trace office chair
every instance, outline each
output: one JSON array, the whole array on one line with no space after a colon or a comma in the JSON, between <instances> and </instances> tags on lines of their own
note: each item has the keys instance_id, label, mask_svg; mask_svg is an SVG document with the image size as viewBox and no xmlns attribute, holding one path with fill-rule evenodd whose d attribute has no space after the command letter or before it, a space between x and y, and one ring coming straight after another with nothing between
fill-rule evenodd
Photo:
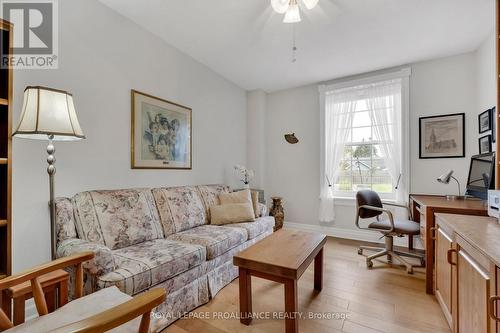
<instances>
[{"instance_id":1,"label":"office chair","mask_svg":"<svg viewBox=\"0 0 500 333\"><path fill-rule=\"evenodd\" d=\"M407 262L402 256L420 259L421 266L425 266L425 261L424 256L414 253L410 253L393 250L393 236L401 237L406 235L411 236L420 234L420 227L418 223L411 220L411 213L409 207L402 205L391 203L383 203L376 192L369 190L357 191L356 197L357 207L356 226L361 229L376 231L382 233L385 238L385 248L366 246L360 246L358 250L358 254L363 255L363 250L380 251L366 257L366 262L368 269L373 266L372 260L379 257L386 256L389 263L392 263L392 259L395 258L405 266L408 273L412 275L414 266ZM391 211L384 208L384 205L406 208L408 212L408 220L395 220ZM366 227L360 226L360 219L374 218L375 217L376 221L372 222ZM387 213L388 219L380 219L383 213Z\"/></svg>"}]
</instances>

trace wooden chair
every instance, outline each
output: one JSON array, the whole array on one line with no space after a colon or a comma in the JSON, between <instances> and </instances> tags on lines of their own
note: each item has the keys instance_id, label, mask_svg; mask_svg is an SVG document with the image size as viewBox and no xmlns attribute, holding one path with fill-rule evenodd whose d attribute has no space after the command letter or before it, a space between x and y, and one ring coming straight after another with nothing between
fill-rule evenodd
<instances>
[{"instance_id":1,"label":"wooden chair","mask_svg":"<svg viewBox=\"0 0 500 333\"><path fill-rule=\"evenodd\" d=\"M129 322L142 315L137 332L142 333L149 332L151 313L152 309L165 301L166 293L164 289L153 289L131 299L126 295L117 290L116 287L111 286L113 293L117 293L128 300L102 312L72 323L66 323L60 327L50 329L51 333L63 333L105 332ZM99 292L83 297L83 262L90 260L95 256L92 252L86 252L58 259L10 277L0 280L0 291L30 280L33 296L39 317L46 316L51 322L58 321L58 312L71 304L72 302L49 314L43 291L39 280L40 276L59 269L63 269L72 266L76 266L75 285L75 299L81 298L75 302L84 302L86 298L96 297ZM23 325L29 325L30 321L15 327L4 311L0 310L0 331L22 331ZM97 302L94 298L92 306Z\"/></svg>"}]
</instances>

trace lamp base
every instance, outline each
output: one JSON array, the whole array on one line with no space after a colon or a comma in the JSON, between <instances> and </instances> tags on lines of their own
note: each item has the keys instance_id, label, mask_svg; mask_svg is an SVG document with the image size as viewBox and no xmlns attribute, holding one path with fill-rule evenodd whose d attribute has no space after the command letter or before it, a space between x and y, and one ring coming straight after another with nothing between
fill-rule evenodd
<instances>
[{"instance_id":1,"label":"lamp base","mask_svg":"<svg viewBox=\"0 0 500 333\"><path fill-rule=\"evenodd\" d=\"M446 200L465 200L466 197L465 196L451 195L446 195Z\"/></svg>"}]
</instances>

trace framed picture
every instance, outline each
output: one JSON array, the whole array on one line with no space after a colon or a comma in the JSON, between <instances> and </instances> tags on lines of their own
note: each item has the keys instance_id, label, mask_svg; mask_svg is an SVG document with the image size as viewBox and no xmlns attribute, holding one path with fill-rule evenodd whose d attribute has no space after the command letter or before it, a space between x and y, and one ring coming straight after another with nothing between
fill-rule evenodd
<instances>
[{"instance_id":1,"label":"framed picture","mask_svg":"<svg viewBox=\"0 0 500 333\"><path fill-rule=\"evenodd\" d=\"M496 107L493 107L491 110L491 116L492 138L492 142L496 142L496 122L497 116L496 111Z\"/></svg>"},{"instance_id":2,"label":"framed picture","mask_svg":"<svg viewBox=\"0 0 500 333\"><path fill-rule=\"evenodd\" d=\"M131 128L131 167L135 169L192 169L192 110L187 107L165 100L140 92L133 90L131 92L131 107L132 111Z\"/></svg>"},{"instance_id":3,"label":"framed picture","mask_svg":"<svg viewBox=\"0 0 500 333\"><path fill-rule=\"evenodd\" d=\"M419 118L419 157L422 159L437 158L444 158L465 157L465 113L451 114Z\"/></svg>"},{"instance_id":4,"label":"framed picture","mask_svg":"<svg viewBox=\"0 0 500 333\"><path fill-rule=\"evenodd\" d=\"M491 110L487 110L478 115L479 129L479 133L483 133L487 131L491 130Z\"/></svg>"},{"instance_id":5,"label":"framed picture","mask_svg":"<svg viewBox=\"0 0 500 333\"><path fill-rule=\"evenodd\" d=\"M492 146L491 135L486 135L480 138L479 139L479 154L482 154L491 152L492 148Z\"/></svg>"}]
</instances>

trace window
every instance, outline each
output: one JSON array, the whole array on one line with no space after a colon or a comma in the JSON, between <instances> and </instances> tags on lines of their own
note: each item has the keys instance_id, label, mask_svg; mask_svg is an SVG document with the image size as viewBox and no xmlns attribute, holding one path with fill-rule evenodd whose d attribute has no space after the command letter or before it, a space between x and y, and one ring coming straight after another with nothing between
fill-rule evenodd
<instances>
[{"instance_id":1,"label":"window","mask_svg":"<svg viewBox=\"0 0 500 333\"><path fill-rule=\"evenodd\" d=\"M352 124L347 128L348 136L344 146L342 157L340 161L338 174L333 181L333 191L340 196L356 192L363 189L368 189L391 196L394 192L393 180L385 162L384 154L381 144L393 145L393 138L387 141L383 141L377 137L377 132L374 126L382 126L375 122L367 100L362 97L355 101L355 106L353 112ZM391 119L392 111L386 108L383 112L387 112L389 121L385 126L393 127L395 124L393 119ZM388 95L388 99L393 98ZM389 100L387 104L391 104Z\"/></svg>"},{"instance_id":2,"label":"window","mask_svg":"<svg viewBox=\"0 0 500 333\"><path fill-rule=\"evenodd\" d=\"M402 202L407 195L409 149L408 126L408 92L410 69L403 69L397 72L326 86L320 86L321 98L321 164L320 222L330 222L334 220L334 197L354 197L357 191L367 189L376 191L383 198Z\"/></svg>"}]
</instances>

